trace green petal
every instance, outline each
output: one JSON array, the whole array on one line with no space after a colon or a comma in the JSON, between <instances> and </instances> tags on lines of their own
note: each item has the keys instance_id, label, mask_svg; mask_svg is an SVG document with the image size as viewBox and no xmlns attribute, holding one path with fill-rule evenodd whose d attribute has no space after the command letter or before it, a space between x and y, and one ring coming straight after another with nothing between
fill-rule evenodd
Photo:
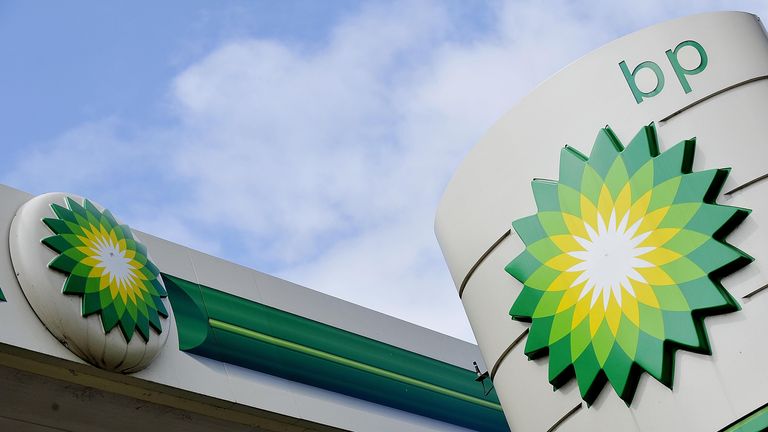
<instances>
[{"instance_id":1,"label":"green petal","mask_svg":"<svg viewBox=\"0 0 768 432\"><path fill-rule=\"evenodd\" d=\"M589 156L588 165L593 168L600 178L606 178L609 171L614 162L620 155L624 148L616 136L610 128L607 127L600 130L594 143L592 151Z\"/></svg>"},{"instance_id":2,"label":"green petal","mask_svg":"<svg viewBox=\"0 0 768 432\"><path fill-rule=\"evenodd\" d=\"M666 358L664 350L663 341L643 331L639 333L637 353L635 358L635 362L651 375L664 384L668 386L671 384L666 374L666 363L670 362Z\"/></svg>"},{"instance_id":3,"label":"green petal","mask_svg":"<svg viewBox=\"0 0 768 432\"><path fill-rule=\"evenodd\" d=\"M605 363L615 343L615 338L609 329L607 321L603 321L598 328L592 339L592 345L598 364L602 367Z\"/></svg>"},{"instance_id":4,"label":"green petal","mask_svg":"<svg viewBox=\"0 0 768 432\"><path fill-rule=\"evenodd\" d=\"M664 218L660 223L658 228L685 228L702 207L703 203L684 203L682 204L673 204L668 210ZM686 234L677 233L670 241L671 242L678 240L678 236ZM689 230L690 233L695 234L701 234ZM710 238L710 234L705 234L706 238ZM671 248L665 245L664 245L666 248Z\"/></svg>"},{"instance_id":5,"label":"green petal","mask_svg":"<svg viewBox=\"0 0 768 432\"><path fill-rule=\"evenodd\" d=\"M42 240L42 243L55 251L60 253L70 248L70 244L60 235L55 235L53 236L47 237Z\"/></svg>"},{"instance_id":6,"label":"green petal","mask_svg":"<svg viewBox=\"0 0 768 432\"><path fill-rule=\"evenodd\" d=\"M652 168L653 164L650 160L659 155L659 150L656 138L655 125L643 127L630 142L622 153L622 158L630 176L635 177L638 171L643 167L649 166ZM652 176L651 178L651 184L652 186ZM649 185L648 188L652 187Z\"/></svg>"},{"instance_id":7,"label":"green petal","mask_svg":"<svg viewBox=\"0 0 768 432\"><path fill-rule=\"evenodd\" d=\"M662 153L654 159L655 168L654 171L654 184L660 184L683 173L690 173L695 149L695 140L686 140L677 144L670 149Z\"/></svg>"},{"instance_id":8,"label":"green petal","mask_svg":"<svg viewBox=\"0 0 768 432\"><path fill-rule=\"evenodd\" d=\"M581 188L583 170L586 166L587 157L572 147L566 146L561 150L560 159L559 183L570 187L577 190Z\"/></svg>"},{"instance_id":9,"label":"green petal","mask_svg":"<svg viewBox=\"0 0 768 432\"><path fill-rule=\"evenodd\" d=\"M86 291L86 287L89 279L78 275L70 274L66 279L63 287L62 292L66 294L84 294Z\"/></svg>"},{"instance_id":10,"label":"green petal","mask_svg":"<svg viewBox=\"0 0 768 432\"><path fill-rule=\"evenodd\" d=\"M553 344L564 338L568 340L567 336L571 333L574 308L572 307L559 313L553 314L553 321L549 337L549 345ZM549 357L552 357L551 352ZM568 353L570 354L570 347ZM568 357L570 360L570 355Z\"/></svg>"},{"instance_id":11,"label":"green petal","mask_svg":"<svg viewBox=\"0 0 768 432\"><path fill-rule=\"evenodd\" d=\"M535 258L531 252L526 249L524 252L519 255L505 267L505 271L523 283L540 267L544 265Z\"/></svg>"},{"instance_id":12,"label":"green petal","mask_svg":"<svg viewBox=\"0 0 768 432\"><path fill-rule=\"evenodd\" d=\"M728 171L723 169L717 169L713 170L703 171L682 175L680 189L675 200L676 203L692 202L701 203L699 202L713 203L717 197L728 175Z\"/></svg>"},{"instance_id":13,"label":"green petal","mask_svg":"<svg viewBox=\"0 0 768 432\"><path fill-rule=\"evenodd\" d=\"M535 323L531 325L529 333L526 342L524 353L531 359L539 357L547 353L550 330L553 318L550 316L537 319Z\"/></svg>"},{"instance_id":14,"label":"green petal","mask_svg":"<svg viewBox=\"0 0 768 432\"><path fill-rule=\"evenodd\" d=\"M108 305L108 306L101 310L102 324L106 333L112 330L117 324L119 320L117 313L112 305Z\"/></svg>"},{"instance_id":15,"label":"green petal","mask_svg":"<svg viewBox=\"0 0 768 432\"><path fill-rule=\"evenodd\" d=\"M531 183L537 207L539 212L559 212L558 185L556 181L538 179L534 179Z\"/></svg>"},{"instance_id":16,"label":"green petal","mask_svg":"<svg viewBox=\"0 0 768 432\"><path fill-rule=\"evenodd\" d=\"M64 272L69 273L73 271L75 267L79 265L79 262L73 260L69 257L65 255L59 255L52 260L48 265L49 268L57 270Z\"/></svg>"},{"instance_id":17,"label":"green petal","mask_svg":"<svg viewBox=\"0 0 768 432\"><path fill-rule=\"evenodd\" d=\"M146 249L143 244L136 241L129 226L124 224L117 227L122 233L125 239L134 241L135 249L142 254L146 255Z\"/></svg>"},{"instance_id":18,"label":"green petal","mask_svg":"<svg viewBox=\"0 0 768 432\"><path fill-rule=\"evenodd\" d=\"M149 323L148 319L146 315L141 315L137 316L136 327L139 333L144 340L145 341L149 341L150 335L149 327Z\"/></svg>"},{"instance_id":19,"label":"green petal","mask_svg":"<svg viewBox=\"0 0 768 432\"><path fill-rule=\"evenodd\" d=\"M711 204L702 204L699 210L684 228L709 235L718 240L721 240L739 224L750 213L746 210L733 207Z\"/></svg>"},{"instance_id":20,"label":"green petal","mask_svg":"<svg viewBox=\"0 0 768 432\"><path fill-rule=\"evenodd\" d=\"M638 302L639 320L639 324L640 328L643 332L652 336L659 340L664 340L664 329L663 316L660 310Z\"/></svg>"},{"instance_id":21,"label":"green petal","mask_svg":"<svg viewBox=\"0 0 768 432\"><path fill-rule=\"evenodd\" d=\"M677 176L669 179L657 185L652 189L651 200L647 211L650 212L657 209L670 206L675 200L681 181L681 177Z\"/></svg>"},{"instance_id":22,"label":"green petal","mask_svg":"<svg viewBox=\"0 0 768 432\"><path fill-rule=\"evenodd\" d=\"M533 215L528 217L516 220L512 225L516 232L526 245L531 244L543 238L547 238L547 235L540 223L537 215Z\"/></svg>"},{"instance_id":23,"label":"green petal","mask_svg":"<svg viewBox=\"0 0 768 432\"><path fill-rule=\"evenodd\" d=\"M54 203L53 202L50 206L54 213L59 219L70 222L76 222L75 217L72 211L66 208Z\"/></svg>"},{"instance_id":24,"label":"green petal","mask_svg":"<svg viewBox=\"0 0 768 432\"><path fill-rule=\"evenodd\" d=\"M109 227L113 229L119 225L114 217L111 212L107 209L106 208L102 214L102 217L106 222L105 226ZM122 231L121 234L122 236Z\"/></svg>"},{"instance_id":25,"label":"green petal","mask_svg":"<svg viewBox=\"0 0 768 432\"><path fill-rule=\"evenodd\" d=\"M550 345L549 352L549 361L548 378L550 383L556 388L562 387L570 379L574 376L574 372L572 362L570 355L571 351L570 342L570 338L565 337L554 342Z\"/></svg>"},{"instance_id":26,"label":"green petal","mask_svg":"<svg viewBox=\"0 0 768 432\"><path fill-rule=\"evenodd\" d=\"M629 180L628 172L622 158L616 158L613 163L606 176L605 183L609 190L613 199L616 199Z\"/></svg>"},{"instance_id":27,"label":"green petal","mask_svg":"<svg viewBox=\"0 0 768 432\"><path fill-rule=\"evenodd\" d=\"M101 307L100 297L99 293L84 293L81 306L82 315L85 317L94 313L102 311L102 305Z\"/></svg>"},{"instance_id":28,"label":"green petal","mask_svg":"<svg viewBox=\"0 0 768 432\"><path fill-rule=\"evenodd\" d=\"M547 291L555 280L560 274L561 272L546 266L541 266L525 281L525 285L536 290Z\"/></svg>"},{"instance_id":29,"label":"green petal","mask_svg":"<svg viewBox=\"0 0 768 432\"><path fill-rule=\"evenodd\" d=\"M578 217L581 215L580 193L575 189L562 183L558 185L558 195L559 205L562 212Z\"/></svg>"},{"instance_id":30,"label":"green petal","mask_svg":"<svg viewBox=\"0 0 768 432\"><path fill-rule=\"evenodd\" d=\"M696 262L684 256L683 256L671 262L661 266L661 269L665 271L675 283L680 284L706 276L707 272L702 269ZM667 287L658 287L654 289L658 297L661 292L665 292Z\"/></svg>"},{"instance_id":31,"label":"green petal","mask_svg":"<svg viewBox=\"0 0 768 432\"><path fill-rule=\"evenodd\" d=\"M98 219L101 214L101 212L97 209L93 203L86 199L84 199L84 205L89 222L95 226L98 226L99 222Z\"/></svg>"},{"instance_id":32,"label":"green petal","mask_svg":"<svg viewBox=\"0 0 768 432\"><path fill-rule=\"evenodd\" d=\"M589 404L591 404L604 384L604 379L600 380L598 379L601 369L591 345L574 362L575 373L582 398Z\"/></svg>"},{"instance_id":33,"label":"green petal","mask_svg":"<svg viewBox=\"0 0 768 432\"><path fill-rule=\"evenodd\" d=\"M42 221L50 228L52 232L56 234L60 234L71 233L69 227L65 221L57 219L51 218L43 218Z\"/></svg>"},{"instance_id":34,"label":"green petal","mask_svg":"<svg viewBox=\"0 0 768 432\"><path fill-rule=\"evenodd\" d=\"M151 286L155 289L156 293L154 295L156 296L165 297L167 296L167 292L156 276L155 278L153 278L151 282Z\"/></svg>"},{"instance_id":35,"label":"green petal","mask_svg":"<svg viewBox=\"0 0 768 432\"><path fill-rule=\"evenodd\" d=\"M692 311L708 311L713 314L734 311L739 309L738 303L718 284L706 277L678 285Z\"/></svg>"},{"instance_id":36,"label":"green petal","mask_svg":"<svg viewBox=\"0 0 768 432\"><path fill-rule=\"evenodd\" d=\"M154 297L155 306L157 313L167 318L169 315L167 310L160 297ZM158 322L158 329L160 332L159 323L159 319ZM156 313L152 315L156 317Z\"/></svg>"},{"instance_id":37,"label":"green petal","mask_svg":"<svg viewBox=\"0 0 768 432\"><path fill-rule=\"evenodd\" d=\"M630 388L634 381L629 379L632 371L633 359L627 356L625 352L617 345L613 345L610 353L602 368L604 371L608 380L618 395L625 400L635 391Z\"/></svg>"},{"instance_id":38,"label":"green petal","mask_svg":"<svg viewBox=\"0 0 768 432\"><path fill-rule=\"evenodd\" d=\"M662 286L654 287L654 292L659 302L661 309L665 311L678 311L689 312L691 308L687 301L685 296L677 285L668 285L666 286ZM682 281L681 283L689 282L690 280L686 281Z\"/></svg>"},{"instance_id":39,"label":"green petal","mask_svg":"<svg viewBox=\"0 0 768 432\"><path fill-rule=\"evenodd\" d=\"M134 318L129 315L125 314L120 319L118 323L121 330L127 342L132 339L134 332L136 328L136 322Z\"/></svg>"},{"instance_id":40,"label":"green petal","mask_svg":"<svg viewBox=\"0 0 768 432\"><path fill-rule=\"evenodd\" d=\"M580 357L585 350L591 345L591 335L589 327L589 319L584 319L573 331L571 334L571 359L575 360L575 359Z\"/></svg>"},{"instance_id":41,"label":"green petal","mask_svg":"<svg viewBox=\"0 0 768 432\"><path fill-rule=\"evenodd\" d=\"M631 359L635 359L640 329L637 326L622 315L616 337L616 341L618 345L624 352L627 357Z\"/></svg>"},{"instance_id":42,"label":"green petal","mask_svg":"<svg viewBox=\"0 0 768 432\"><path fill-rule=\"evenodd\" d=\"M654 185L654 166L653 161L648 161L640 167L632 176L629 181L632 194L632 201L634 202L638 200L649 191L653 189Z\"/></svg>"},{"instance_id":43,"label":"green petal","mask_svg":"<svg viewBox=\"0 0 768 432\"><path fill-rule=\"evenodd\" d=\"M665 331L668 340L687 350L704 354L710 354L710 350L709 345L705 331L698 321L694 320L690 312L670 312L664 311Z\"/></svg>"},{"instance_id":44,"label":"green petal","mask_svg":"<svg viewBox=\"0 0 768 432\"><path fill-rule=\"evenodd\" d=\"M604 184L604 180L591 165L587 165L584 169L580 191L582 195L592 202L595 206L598 205L600 193Z\"/></svg>"},{"instance_id":45,"label":"green petal","mask_svg":"<svg viewBox=\"0 0 768 432\"><path fill-rule=\"evenodd\" d=\"M532 318L539 318L543 317L554 316L564 292L552 291L546 291L539 301Z\"/></svg>"},{"instance_id":46,"label":"green petal","mask_svg":"<svg viewBox=\"0 0 768 432\"><path fill-rule=\"evenodd\" d=\"M543 292L526 287L524 288L512 306L509 313L514 320L530 322L535 310L536 306L543 295Z\"/></svg>"},{"instance_id":47,"label":"green petal","mask_svg":"<svg viewBox=\"0 0 768 432\"><path fill-rule=\"evenodd\" d=\"M528 250L540 264L545 263L549 260L563 253L559 247L549 238L544 238L528 246Z\"/></svg>"}]
</instances>

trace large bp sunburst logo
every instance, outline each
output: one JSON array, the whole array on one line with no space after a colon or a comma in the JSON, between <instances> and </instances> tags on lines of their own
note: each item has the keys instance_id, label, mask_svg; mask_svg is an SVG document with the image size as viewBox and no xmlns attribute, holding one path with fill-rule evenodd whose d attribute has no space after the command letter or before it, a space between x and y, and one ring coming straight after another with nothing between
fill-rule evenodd
<instances>
[{"instance_id":1,"label":"large bp sunburst logo","mask_svg":"<svg viewBox=\"0 0 768 432\"><path fill-rule=\"evenodd\" d=\"M513 319L532 322L524 353L531 358L549 354L549 380L557 389L575 375L583 400L592 403L607 380L623 400L630 404L640 375L644 370L671 388L675 349L681 348L702 353L711 352L702 320L705 316L739 310L739 305L719 283L719 278L752 261L750 257L722 240L749 214L748 210L714 203L729 172L722 168L692 173L694 140L683 141L659 155L654 126L644 127L625 148L608 127L599 132L589 158L568 146L561 151L559 181L535 179L532 183L538 213L512 223L527 248L505 268L525 286L509 311Z\"/></svg>"},{"instance_id":2,"label":"large bp sunburst logo","mask_svg":"<svg viewBox=\"0 0 768 432\"><path fill-rule=\"evenodd\" d=\"M137 241L128 226L119 224L108 210L101 211L86 199L82 205L67 196L67 208L56 204L50 205L57 218L44 218L43 222L56 234L41 241L59 254L49 263L49 267L68 274L62 290L66 294L82 295L82 316L100 313L103 328L107 333L118 325L127 341L131 341L136 329L146 342L150 337L150 326L159 333L163 331L159 316L167 317L168 313L160 298L168 296L159 279L159 270L148 258L145 246Z\"/></svg>"}]
</instances>

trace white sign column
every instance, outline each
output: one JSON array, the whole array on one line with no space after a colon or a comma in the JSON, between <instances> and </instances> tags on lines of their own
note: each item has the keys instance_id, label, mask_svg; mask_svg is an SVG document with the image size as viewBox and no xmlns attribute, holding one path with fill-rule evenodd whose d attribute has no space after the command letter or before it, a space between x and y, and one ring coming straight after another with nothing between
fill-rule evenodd
<instances>
[{"instance_id":1,"label":"white sign column","mask_svg":"<svg viewBox=\"0 0 768 432\"><path fill-rule=\"evenodd\" d=\"M557 424L557 431L609 431L718 430L768 402L768 350L764 335L768 326L768 292L758 291L768 283L768 180L761 180L768 172L768 40L759 19L752 14L729 12L697 15L653 26L615 41L587 55L541 85L504 116L473 149L453 177L438 208L435 231L512 430L548 430ZM561 148L568 144L588 154L599 130L608 125L626 145L643 126L654 123L661 152L684 140L696 137L696 153L692 171L720 168L733 168L716 203L752 209L750 216L725 240L752 256L755 261L721 281L743 310L705 319L712 355L680 351L675 354L672 390L643 373L629 407L607 384L590 406L583 402L574 378L555 392L548 380L548 356L530 362L523 352L530 324L512 320L508 312L523 288L504 268L526 248L510 224L537 212L530 182L534 179L558 179Z\"/></svg>"}]
</instances>

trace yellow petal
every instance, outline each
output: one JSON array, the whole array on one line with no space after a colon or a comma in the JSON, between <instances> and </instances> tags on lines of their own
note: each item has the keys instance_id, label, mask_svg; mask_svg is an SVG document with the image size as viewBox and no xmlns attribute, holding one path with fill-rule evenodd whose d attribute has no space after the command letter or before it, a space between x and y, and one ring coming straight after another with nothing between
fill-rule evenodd
<instances>
[{"instance_id":1,"label":"yellow petal","mask_svg":"<svg viewBox=\"0 0 768 432\"><path fill-rule=\"evenodd\" d=\"M581 238L588 238L588 234L585 228L583 219L572 215L571 214L563 213L562 215L566 225L569 231L573 236L577 236Z\"/></svg>"},{"instance_id":2,"label":"yellow petal","mask_svg":"<svg viewBox=\"0 0 768 432\"><path fill-rule=\"evenodd\" d=\"M572 307L577 303L579 298L580 290L573 288L575 289L570 289L566 291L561 299L557 309L556 313L559 313Z\"/></svg>"},{"instance_id":3,"label":"yellow petal","mask_svg":"<svg viewBox=\"0 0 768 432\"><path fill-rule=\"evenodd\" d=\"M628 226L631 226L641 218L645 216L649 205L651 200L652 191L648 191L636 201L632 205L630 209L630 216Z\"/></svg>"},{"instance_id":4,"label":"yellow petal","mask_svg":"<svg viewBox=\"0 0 768 432\"><path fill-rule=\"evenodd\" d=\"M598 226L597 223L597 215L598 213L597 208L585 195L581 195L580 203L581 211L581 215L582 223L586 223L596 230Z\"/></svg>"},{"instance_id":5,"label":"yellow petal","mask_svg":"<svg viewBox=\"0 0 768 432\"><path fill-rule=\"evenodd\" d=\"M603 185L600 192L598 204L598 208L599 212L603 219L607 223L610 219L611 215L614 211L614 203L611 195L609 190L606 185Z\"/></svg>"},{"instance_id":6,"label":"yellow petal","mask_svg":"<svg viewBox=\"0 0 768 432\"><path fill-rule=\"evenodd\" d=\"M602 296L606 294L602 291L595 303L591 308L589 312L589 316L590 334L594 337L600 325L605 317L605 312L603 308L603 301ZM584 297L588 297L591 299L591 293Z\"/></svg>"},{"instance_id":7,"label":"yellow petal","mask_svg":"<svg viewBox=\"0 0 768 432\"><path fill-rule=\"evenodd\" d=\"M645 283L640 282L632 280L633 289L639 302L657 309L660 307L658 300L651 286Z\"/></svg>"},{"instance_id":8,"label":"yellow petal","mask_svg":"<svg viewBox=\"0 0 768 432\"><path fill-rule=\"evenodd\" d=\"M622 287L622 312L627 319L634 324L639 327L639 315L638 300L632 294L627 291ZM634 288L636 294L638 289ZM655 295L654 298L655 301Z\"/></svg>"},{"instance_id":9,"label":"yellow petal","mask_svg":"<svg viewBox=\"0 0 768 432\"><path fill-rule=\"evenodd\" d=\"M638 245L640 247L659 247L663 245L679 233L682 230L679 228L658 228L653 230L649 236Z\"/></svg>"},{"instance_id":10,"label":"yellow petal","mask_svg":"<svg viewBox=\"0 0 768 432\"><path fill-rule=\"evenodd\" d=\"M646 214L643 218L642 222L637 232L640 233L644 233L650 231L655 230L666 215L669 210L669 206L663 207Z\"/></svg>"},{"instance_id":11,"label":"yellow petal","mask_svg":"<svg viewBox=\"0 0 768 432\"><path fill-rule=\"evenodd\" d=\"M611 295L605 315L606 321L610 330L613 335L616 335L620 322L621 314L622 316L621 309L615 297ZM597 304L594 306L598 306Z\"/></svg>"},{"instance_id":12,"label":"yellow petal","mask_svg":"<svg viewBox=\"0 0 768 432\"><path fill-rule=\"evenodd\" d=\"M572 324L572 330L576 328L588 315L590 310L590 295L586 295L586 296L578 300L575 307L574 312ZM577 299L584 284L582 284L578 287L574 287L574 289L577 293Z\"/></svg>"},{"instance_id":13,"label":"yellow petal","mask_svg":"<svg viewBox=\"0 0 768 432\"><path fill-rule=\"evenodd\" d=\"M575 280L581 272L562 272L554 279L547 289L547 291L562 291L572 289L571 286Z\"/></svg>"},{"instance_id":14,"label":"yellow petal","mask_svg":"<svg viewBox=\"0 0 768 432\"><path fill-rule=\"evenodd\" d=\"M664 248L660 247L638 257L639 258L647 261L657 266L663 265L679 259L682 255L677 252Z\"/></svg>"},{"instance_id":15,"label":"yellow petal","mask_svg":"<svg viewBox=\"0 0 768 432\"><path fill-rule=\"evenodd\" d=\"M630 183L625 183L627 184L623 187L618 196L615 203L615 209L617 221L621 221L627 212L630 211L631 205L631 190Z\"/></svg>"},{"instance_id":16,"label":"yellow petal","mask_svg":"<svg viewBox=\"0 0 768 432\"><path fill-rule=\"evenodd\" d=\"M92 256L87 256L80 261L82 265L83 264L91 267L96 268L95 266L101 262L101 261Z\"/></svg>"},{"instance_id":17,"label":"yellow petal","mask_svg":"<svg viewBox=\"0 0 768 432\"><path fill-rule=\"evenodd\" d=\"M562 235L555 235L550 237L550 239L558 248L564 252L580 251L584 250L582 246L576 241L573 235L564 234ZM582 230L584 230L583 223L579 222Z\"/></svg>"},{"instance_id":18,"label":"yellow petal","mask_svg":"<svg viewBox=\"0 0 768 432\"><path fill-rule=\"evenodd\" d=\"M583 261L570 255L565 253L562 253L547 261L545 265L553 269L563 272L565 272L571 268L575 265Z\"/></svg>"}]
</instances>

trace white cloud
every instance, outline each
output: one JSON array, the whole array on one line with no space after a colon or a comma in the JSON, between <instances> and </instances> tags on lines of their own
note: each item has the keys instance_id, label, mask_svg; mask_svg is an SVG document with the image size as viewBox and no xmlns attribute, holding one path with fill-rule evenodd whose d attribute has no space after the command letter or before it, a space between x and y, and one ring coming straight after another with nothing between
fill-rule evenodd
<instances>
[{"instance_id":1,"label":"white cloud","mask_svg":"<svg viewBox=\"0 0 768 432\"><path fill-rule=\"evenodd\" d=\"M190 138L185 154L178 162L178 168L195 183L199 207L211 209L203 216L213 220L222 217L258 238L254 249L263 248L265 241L274 243L268 250L289 262L314 254L316 242L326 235L345 235L382 217L398 194L387 194L393 168L400 160L396 135L401 118L392 83L403 68L401 63L415 60L440 27L439 10L415 8L405 18L396 13L383 17L377 8L340 25L328 45L318 52L307 53L269 41L242 40L229 43L183 73L174 84L174 92L183 121L188 126ZM222 193L238 199L222 199ZM248 213L248 218L236 217Z\"/></svg>"},{"instance_id":2,"label":"white cloud","mask_svg":"<svg viewBox=\"0 0 768 432\"><path fill-rule=\"evenodd\" d=\"M664 19L722 6L718 3L645 2L631 10L616 2L602 1L588 3L516 1L497 5L490 27L465 39L465 28L475 24L446 9L445 3L405 2L370 6L338 23L327 43L313 49L272 40L240 39L227 42L181 73L170 86L170 98L178 123L162 130L147 130L128 138L118 133L120 123L110 120L80 127L36 151L9 178L10 183L40 191L52 184L78 192L107 196L99 182L115 190L139 190L155 183L146 206L135 205L126 209L138 227L343 298L462 338L473 339L432 232L432 220L440 193L463 156L501 114L546 77L583 54L620 35ZM92 155L94 165L73 174L57 172L55 182L46 177L30 181L35 172L52 173L60 165L73 162L72 153ZM126 166L140 167L146 178L136 184L116 185L113 174L127 172ZM766 11L764 4L744 4L748 8Z\"/></svg>"}]
</instances>

